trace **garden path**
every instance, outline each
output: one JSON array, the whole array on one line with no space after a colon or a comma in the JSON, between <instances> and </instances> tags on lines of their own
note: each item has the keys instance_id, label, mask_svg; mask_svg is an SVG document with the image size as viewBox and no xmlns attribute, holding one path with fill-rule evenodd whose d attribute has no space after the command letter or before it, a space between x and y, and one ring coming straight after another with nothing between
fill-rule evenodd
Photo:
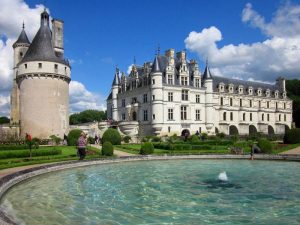
<instances>
[{"instance_id":1,"label":"garden path","mask_svg":"<svg viewBox=\"0 0 300 225\"><path fill-rule=\"evenodd\" d=\"M123 157L134 156L137 154L133 154L129 153L114 149L114 155L116 155L118 157ZM91 145L96 148L101 149L101 146L97 145Z\"/></svg>"},{"instance_id":2,"label":"garden path","mask_svg":"<svg viewBox=\"0 0 300 225\"><path fill-rule=\"evenodd\" d=\"M279 153L280 154L297 155L300 155L300 147L299 147L286 151Z\"/></svg>"}]
</instances>

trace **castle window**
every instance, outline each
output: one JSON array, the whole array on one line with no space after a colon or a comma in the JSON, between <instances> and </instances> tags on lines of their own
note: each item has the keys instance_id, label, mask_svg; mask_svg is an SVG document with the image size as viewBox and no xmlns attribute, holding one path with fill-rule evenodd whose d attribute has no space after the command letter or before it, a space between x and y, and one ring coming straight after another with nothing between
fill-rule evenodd
<instances>
[{"instance_id":1,"label":"castle window","mask_svg":"<svg viewBox=\"0 0 300 225\"><path fill-rule=\"evenodd\" d=\"M230 106L233 106L233 100L234 99L230 98Z\"/></svg>"},{"instance_id":2,"label":"castle window","mask_svg":"<svg viewBox=\"0 0 300 225\"><path fill-rule=\"evenodd\" d=\"M196 120L200 121L198 120L200 120L200 110L198 108L196 111Z\"/></svg>"},{"instance_id":3,"label":"castle window","mask_svg":"<svg viewBox=\"0 0 300 225\"><path fill-rule=\"evenodd\" d=\"M244 106L243 105L242 99L240 99L240 107Z\"/></svg>"},{"instance_id":4,"label":"castle window","mask_svg":"<svg viewBox=\"0 0 300 225\"><path fill-rule=\"evenodd\" d=\"M286 98L286 94L285 91L282 95L283 98Z\"/></svg>"},{"instance_id":5,"label":"castle window","mask_svg":"<svg viewBox=\"0 0 300 225\"><path fill-rule=\"evenodd\" d=\"M155 82L155 79L152 79L152 83L154 86Z\"/></svg>"},{"instance_id":6,"label":"castle window","mask_svg":"<svg viewBox=\"0 0 300 225\"><path fill-rule=\"evenodd\" d=\"M154 102L155 98L155 95L152 95L152 99Z\"/></svg>"},{"instance_id":7,"label":"castle window","mask_svg":"<svg viewBox=\"0 0 300 225\"><path fill-rule=\"evenodd\" d=\"M276 109L278 109L278 102L275 103Z\"/></svg>"},{"instance_id":8,"label":"castle window","mask_svg":"<svg viewBox=\"0 0 300 225\"><path fill-rule=\"evenodd\" d=\"M42 68L42 63L38 63L38 68Z\"/></svg>"},{"instance_id":9,"label":"castle window","mask_svg":"<svg viewBox=\"0 0 300 225\"><path fill-rule=\"evenodd\" d=\"M279 121L281 121L281 114L279 114Z\"/></svg>"},{"instance_id":10,"label":"castle window","mask_svg":"<svg viewBox=\"0 0 300 225\"><path fill-rule=\"evenodd\" d=\"M145 94L143 96L143 102L146 103L147 101L147 96L149 95Z\"/></svg>"},{"instance_id":11,"label":"castle window","mask_svg":"<svg viewBox=\"0 0 300 225\"><path fill-rule=\"evenodd\" d=\"M168 120L173 120L173 109L168 109Z\"/></svg>"},{"instance_id":12,"label":"castle window","mask_svg":"<svg viewBox=\"0 0 300 225\"><path fill-rule=\"evenodd\" d=\"M221 97L220 100L220 104L222 107L224 102L223 101L223 97Z\"/></svg>"},{"instance_id":13,"label":"castle window","mask_svg":"<svg viewBox=\"0 0 300 225\"><path fill-rule=\"evenodd\" d=\"M284 103L284 109L286 109L286 103Z\"/></svg>"},{"instance_id":14,"label":"castle window","mask_svg":"<svg viewBox=\"0 0 300 225\"><path fill-rule=\"evenodd\" d=\"M173 102L173 92L168 92L168 100L169 102Z\"/></svg>"},{"instance_id":15,"label":"castle window","mask_svg":"<svg viewBox=\"0 0 300 225\"><path fill-rule=\"evenodd\" d=\"M261 108L261 101L257 102L259 103L259 108Z\"/></svg>"},{"instance_id":16,"label":"castle window","mask_svg":"<svg viewBox=\"0 0 300 225\"><path fill-rule=\"evenodd\" d=\"M250 113L250 121L252 121L252 113Z\"/></svg>"},{"instance_id":17,"label":"castle window","mask_svg":"<svg viewBox=\"0 0 300 225\"><path fill-rule=\"evenodd\" d=\"M171 130L171 127L169 125L168 127L168 131L170 134Z\"/></svg>"},{"instance_id":18,"label":"castle window","mask_svg":"<svg viewBox=\"0 0 300 225\"><path fill-rule=\"evenodd\" d=\"M126 119L125 113L123 113L122 116L122 120L125 121Z\"/></svg>"},{"instance_id":19,"label":"castle window","mask_svg":"<svg viewBox=\"0 0 300 225\"><path fill-rule=\"evenodd\" d=\"M275 98L278 98L279 94L278 91L275 91Z\"/></svg>"},{"instance_id":20,"label":"castle window","mask_svg":"<svg viewBox=\"0 0 300 225\"><path fill-rule=\"evenodd\" d=\"M188 101L188 90L182 90L182 100L184 101Z\"/></svg>"},{"instance_id":21,"label":"castle window","mask_svg":"<svg viewBox=\"0 0 300 225\"><path fill-rule=\"evenodd\" d=\"M254 88L250 87L248 89L248 94L251 95L253 94L253 89Z\"/></svg>"},{"instance_id":22,"label":"castle window","mask_svg":"<svg viewBox=\"0 0 300 225\"><path fill-rule=\"evenodd\" d=\"M252 100L249 100L249 106L252 107Z\"/></svg>"},{"instance_id":23,"label":"castle window","mask_svg":"<svg viewBox=\"0 0 300 225\"><path fill-rule=\"evenodd\" d=\"M200 80L199 79L195 79L195 87L199 88L200 86Z\"/></svg>"},{"instance_id":24,"label":"castle window","mask_svg":"<svg viewBox=\"0 0 300 225\"><path fill-rule=\"evenodd\" d=\"M125 107L125 99L122 99L122 107Z\"/></svg>"},{"instance_id":25,"label":"castle window","mask_svg":"<svg viewBox=\"0 0 300 225\"><path fill-rule=\"evenodd\" d=\"M24 56L23 55L23 52L20 52L20 57Z\"/></svg>"},{"instance_id":26,"label":"castle window","mask_svg":"<svg viewBox=\"0 0 300 225\"><path fill-rule=\"evenodd\" d=\"M25 69L27 69L27 64L24 64Z\"/></svg>"},{"instance_id":27,"label":"castle window","mask_svg":"<svg viewBox=\"0 0 300 225\"><path fill-rule=\"evenodd\" d=\"M169 74L168 75L168 84L173 84L173 75Z\"/></svg>"},{"instance_id":28,"label":"castle window","mask_svg":"<svg viewBox=\"0 0 300 225\"><path fill-rule=\"evenodd\" d=\"M230 112L230 120L233 121L233 112Z\"/></svg>"},{"instance_id":29,"label":"castle window","mask_svg":"<svg viewBox=\"0 0 300 225\"><path fill-rule=\"evenodd\" d=\"M284 121L286 121L287 117L286 119L286 114L284 114Z\"/></svg>"},{"instance_id":30,"label":"castle window","mask_svg":"<svg viewBox=\"0 0 300 225\"><path fill-rule=\"evenodd\" d=\"M155 114L152 115L153 120L155 120Z\"/></svg>"},{"instance_id":31,"label":"castle window","mask_svg":"<svg viewBox=\"0 0 300 225\"><path fill-rule=\"evenodd\" d=\"M144 110L144 121L148 121L148 111L146 110Z\"/></svg>"},{"instance_id":32,"label":"castle window","mask_svg":"<svg viewBox=\"0 0 300 225\"><path fill-rule=\"evenodd\" d=\"M54 64L54 69L56 73L58 69L58 64Z\"/></svg>"},{"instance_id":33,"label":"castle window","mask_svg":"<svg viewBox=\"0 0 300 225\"><path fill-rule=\"evenodd\" d=\"M261 96L262 90L259 88L257 91L257 95L260 96Z\"/></svg>"},{"instance_id":34,"label":"castle window","mask_svg":"<svg viewBox=\"0 0 300 225\"><path fill-rule=\"evenodd\" d=\"M264 121L264 114L262 114L262 121Z\"/></svg>"},{"instance_id":35,"label":"castle window","mask_svg":"<svg viewBox=\"0 0 300 225\"><path fill-rule=\"evenodd\" d=\"M185 106L181 106L181 120L187 120L187 107Z\"/></svg>"},{"instance_id":36,"label":"castle window","mask_svg":"<svg viewBox=\"0 0 300 225\"><path fill-rule=\"evenodd\" d=\"M271 115L267 114L267 121L270 121L270 116Z\"/></svg>"},{"instance_id":37,"label":"castle window","mask_svg":"<svg viewBox=\"0 0 300 225\"><path fill-rule=\"evenodd\" d=\"M200 95L198 94L196 94L196 103L200 103Z\"/></svg>"},{"instance_id":38,"label":"castle window","mask_svg":"<svg viewBox=\"0 0 300 225\"><path fill-rule=\"evenodd\" d=\"M223 120L226 121L226 112L224 112L223 115Z\"/></svg>"},{"instance_id":39,"label":"castle window","mask_svg":"<svg viewBox=\"0 0 300 225\"><path fill-rule=\"evenodd\" d=\"M247 120L246 119L246 115L247 114L243 113L243 121Z\"/></svg>"},{"instance_id":40,"label":"castle window","mask_svg":"<svg viewBox=\"0 0 300 225\"><path fill-rule=\"evenodd\" d=\"M65 68L65 75L67 72L67 67L63 67Z\"/></svg>"},{"instance_id":41,"label":"castle window","mask_svg":"<svg viewBox=\"0 0 300 225\"><path fill-rule=\"evenodd\" d=\"M266 91L266 97L270 97L270 90L268 88Z\"/></svg>"},{"instance_id":42,"label":"castle window","mask_svg":"<svg viewBox=\"0 0 300 225\"><path fill-rule=\"evenodd\" d=\"M271 102L267 101L267 108L270 108L270 103Z\"/></svg>"},{"instance_id":43,"label":"castle window","mask_svg":"<svg viewBox=\"0 0 300 225\"><path fill-rule=\"evenodd\" d=\"M186 77L181 77L181 85L187 86L188 84L188 78Z\"/></svg>"}]
</instances>

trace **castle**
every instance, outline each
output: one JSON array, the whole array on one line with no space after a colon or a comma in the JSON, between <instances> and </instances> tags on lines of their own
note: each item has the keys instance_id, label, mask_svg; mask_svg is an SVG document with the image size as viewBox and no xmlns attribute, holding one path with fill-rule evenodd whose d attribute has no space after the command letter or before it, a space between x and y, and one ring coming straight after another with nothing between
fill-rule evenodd
<instances>
[{"instance_id":1,"label":"castle","mask_svg":"<svg viewBox=\"0 0 300 225\"><path fill-rule=\"evenodd\" d=\"M24 25L18 40L13 44L14 54L14 71L13 88L11 94L11 126L18 129L19 136L24 137L27 132L34 137L43 138L49 138L50 135L56 135L61 137L68 132L69 124L69 86L71 69L68 61L64 57L63 34L63 21L54 19L52 21L52 32L49 25L49 15L45 10L41 14L40 27L31 44L25 32Z\"/></svg>"},{"instance_id":2,"label":"castle","mask_svg":"<svg viewBox=\"0 0 300 225\"><path fill-rule=\"evenodd\" d=\"M114 77L110 94L107 99L107 114L118 126L123 133L129 135L170 135L174 134L181 135L205 132L211 135L222 132L228 135L247 135L259 132L267 134L284 134L286 129L292 128L292 102L287 96L284 78L279 77L274 85L265 83L256 82L225 78L212 75L207 64L202 74L198 64L195 60L187 60L185 51L181 51L175 54L174 49L170 49L163 55L157 54L153 62L145 62L143 66L133 65L129 75L121 74L117 67Z\"/></svg>"}]
</instances>

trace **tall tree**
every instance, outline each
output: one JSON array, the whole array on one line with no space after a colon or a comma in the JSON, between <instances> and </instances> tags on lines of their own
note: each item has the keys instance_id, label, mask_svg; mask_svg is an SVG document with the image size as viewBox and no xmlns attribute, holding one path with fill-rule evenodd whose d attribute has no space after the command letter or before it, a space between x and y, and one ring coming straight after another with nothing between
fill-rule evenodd
<instances>
[{"instance_id":1,"label":"tall tree","mask_svg":"<svg viewBox=\"0 0 300 225\"><path fill-rule=\"evenodd\" d=\"M72 114L70 117L70 123L71 125L75 125L77 124L90 122L97 121L99 122L106 119L106 111L90 110L86 110L79 113Z\"/></svg>"},{"instance_id":2,"label":"tall tree","mask_svg":"<svg viewBox=\"0 0 300 225\"><path fill-rule=\"evenodd\" d=\"M286 82L287 94L289 98L293 100L293 121L295 122L296 126L296 127L300 127L300 80L296 79L292 80L287 80Z\"/></svg>"},{"instance_id":3,"label":"tall tree","mask_svg":"<svg viewBox=\"0 0 300 225\"><path fill-rule=\"evenodd\" d=\"M6 124L10 122L10 119L8 117L2 116L4 117L0 117L0 124Z\"/></svg>"}]
</instances>

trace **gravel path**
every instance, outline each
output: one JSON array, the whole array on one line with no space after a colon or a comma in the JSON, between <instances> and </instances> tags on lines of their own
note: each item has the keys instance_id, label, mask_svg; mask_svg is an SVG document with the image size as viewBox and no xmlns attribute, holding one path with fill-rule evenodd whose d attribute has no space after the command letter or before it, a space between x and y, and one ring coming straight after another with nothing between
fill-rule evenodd
<instances>
[{"instance_id":1,"label":"gravel path","mask_svg":"<svg viewBox=\"0 0 300 225\"><path fill-rule=\"evenodd\" d=\"M278 154L287 155L300 155L300 147L298 147L284 152L282 152Z\"/></svg>"}]
</instances>

